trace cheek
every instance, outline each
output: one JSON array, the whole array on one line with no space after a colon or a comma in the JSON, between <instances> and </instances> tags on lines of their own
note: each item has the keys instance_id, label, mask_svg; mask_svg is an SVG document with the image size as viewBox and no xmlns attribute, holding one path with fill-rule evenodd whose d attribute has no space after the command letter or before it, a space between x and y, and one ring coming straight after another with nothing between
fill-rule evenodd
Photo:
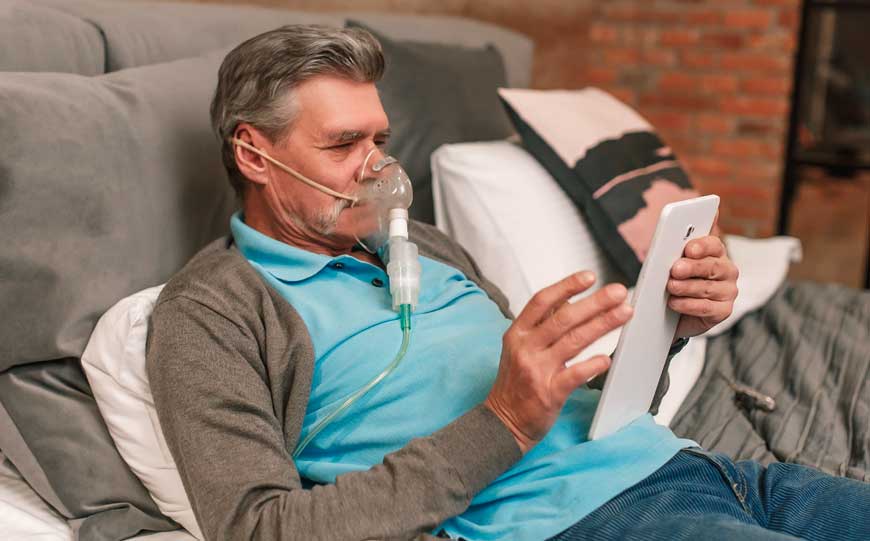
<instances>
[{"instance_id":1,"label":"cheek","mask_svg":"<svg viewBox=\"0 0 870 541\"><path fill-rule=\"evenodd\" d=\"M351 158L335 161L331 159L326 159L320 160L317 164L316 171L312 173L311 179L325 186L337 191L344 193L352 190L357 178L359 168L361 164L357 159Z\"/></svg>"}]
</instances>

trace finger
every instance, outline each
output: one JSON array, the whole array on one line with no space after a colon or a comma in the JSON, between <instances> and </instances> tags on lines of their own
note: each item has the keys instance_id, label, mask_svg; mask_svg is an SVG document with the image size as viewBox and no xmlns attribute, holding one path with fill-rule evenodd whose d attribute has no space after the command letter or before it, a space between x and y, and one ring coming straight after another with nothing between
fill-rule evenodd
<instances>
[{"instance_id":1,"label":"finger","mask_svg":"<svg viewBox=\"0 0 870 541\"><path fill-rule=\"evenodd\" d=\"M612 283L598 290L594 294L572 303L566 303L543 321L528 338L536 345L543 347L549 346L567 332L597 315L605 312L624 302L627 296L627 290L622 284Z\"/></svg>"},{"instance_id":2,"label":"finger","mask_svg":"<svg viewBox=\"0 0 870 541\"><path fill-rule=\"evenodd\" d=\"M610 357L606 355L598 355L589 359L576 363L557 372L553 379L553 391L557 400L561 403L565 401L570 393L586 382L590 379L606 371L609 367L611 363Z\"/></svg>"},{"instance_id":3,"label":"finger","mask_svg":"<svg viewBox=\"0 0 870 541\"><path fill-rule=\"evenodd\" d=\"M709 299L701 299L685 297L679 297L671 296L668 300L668 306L673 310L684 315L719 321L723 320L730 312L731 302L714 301Z\"/></svg>"},{"instance_id":4,"label":"finger","mask_svg":"<svg viewBox=\"0 0 870 541\"><path fill-rule=\"evenodd\" d=\"M595 281L595 274L589 271L583 271L573 274L560 281L537 292L529 301L516 319L514 324L523 329L529 329L535 326L548 315L553 313L571 297L588 289Z\"/></svg>"},{"instance_id":5,"label":"finger","mask_svg":"<svg viewBox=\"0 0 870 541\"><path fill-rule=\"evenodd\" d=\"M577 355L590 344L604 335L626 323L632 316L633 310L630 305L623 303L568 331L549 347L548 351L555 363L563 363Z\"/></svg>"},{"instance_id":6,"label":"finger","mask_svg":"<svg viewBox=\"0 0 870 541\"><path fill-rule=\"evenodd\" d=\"M717 236L708 235L689 241L686 245L684 251L685 256L694 259L700 259L706 257L720 257L725 255L725 247L721 240Z\"/></svg>"},{"instance_id":7,"label":"finger","mask_svg":"<svg viewBox=\"0 0 870 541\"><path fill-rule=\"evenodd\" d=\"M699 278L711 280L736 280L737 276L737 270L735 265L726 257L707 257L699 260L693 259L681 258L674 263L671 270L671 277L679 280L683 280L693 278Z\"/></svg>"},{"instance_id":8,"label":"finger","mask_svg":"<svg viewBox=\"0 0 870 541\"><path fill-rule=\"evenodd\" d=\"M737 291L736 284L730 281L695 279L688 279L682 280L670 279L667 284L667 291L672 295L681 297L702 298L717 301L729 301L736 298Z\"/></svg>"}]
</instances>

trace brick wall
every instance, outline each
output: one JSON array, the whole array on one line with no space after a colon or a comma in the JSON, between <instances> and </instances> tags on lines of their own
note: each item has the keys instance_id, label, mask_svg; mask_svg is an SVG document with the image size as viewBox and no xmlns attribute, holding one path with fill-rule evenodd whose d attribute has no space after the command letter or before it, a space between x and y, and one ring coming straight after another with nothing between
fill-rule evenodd
<instances>
[{"instance_id":1,"label":"brick wall","mask_svg":"<svg viewBox=\"0 0 870 541\"><path fill-rule=\"evenodd\" d=\"M472 15L513 26L534 36L538 47L534 85L541 88L577 88L593 84L609 91L641 112L673 147L701 191L722 195L720 223L725 231L752 236L768 236L775 232L780 190L800 5L799 0L611 0L600 2L557 2L544 0L541 10L514 17L504 10L491 12L492 2L470 3Z\"/></svg>"},{"instance_id":2,"label":"brick wall","mask_svg":"<svg viewBox=\"0 0 870 541\"><path fill-rule=\"evenodd\" d=\"M538 88L580 88L594 84L609 91L636 108L657 127L666 141L675 149L700 190L722 195L720 223L725 231L752 236L767 236L774 232L777 215L792 72L792 61L798 26L799 0L444 0L435 3L429 0L240 0L251 4L309 10L384 10L407 13L432 13L462 15L511 27L532 37L536 44L534 86ZM239 0L193 0L237 4Z\"/></svg>"}]
</instances>

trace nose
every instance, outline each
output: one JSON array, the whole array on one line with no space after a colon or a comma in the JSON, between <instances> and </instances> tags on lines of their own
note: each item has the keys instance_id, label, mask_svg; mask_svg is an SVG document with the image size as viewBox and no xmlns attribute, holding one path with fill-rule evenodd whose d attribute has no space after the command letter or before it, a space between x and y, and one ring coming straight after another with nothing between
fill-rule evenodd
<instances>
[{"instance_id":1,"label":"nose","mask_svg":"<svg viewBox=\"0 0 870 541\"><path fill-rule=\"evenodd\" d=\"M366 155L360 168L357 180L361 181L369 174L373 173L372 166L382 160L386 156L378 146L373 146Z\"/></svg>"}]
</instances>

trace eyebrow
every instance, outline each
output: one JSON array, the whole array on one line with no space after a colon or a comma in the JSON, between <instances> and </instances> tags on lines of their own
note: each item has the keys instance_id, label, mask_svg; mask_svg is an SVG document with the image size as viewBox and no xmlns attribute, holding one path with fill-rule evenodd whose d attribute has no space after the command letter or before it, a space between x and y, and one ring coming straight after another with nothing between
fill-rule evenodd
<instances>
[{"instance_id":1,"label":"eyebrow","mask_svg":"<svg viewBox=\"0 0 870 541\"><path fill-rule=\"evenodd\" d=\"M365 133L358 130L343 130L341 131L328 133L326 136L326 140L331 143L344 143L357 141L365 137ZM378 136L387 138L391 136L391 129L387 127L387 129L376 132L375 136Z\"/></svg>"}]
</instances>

